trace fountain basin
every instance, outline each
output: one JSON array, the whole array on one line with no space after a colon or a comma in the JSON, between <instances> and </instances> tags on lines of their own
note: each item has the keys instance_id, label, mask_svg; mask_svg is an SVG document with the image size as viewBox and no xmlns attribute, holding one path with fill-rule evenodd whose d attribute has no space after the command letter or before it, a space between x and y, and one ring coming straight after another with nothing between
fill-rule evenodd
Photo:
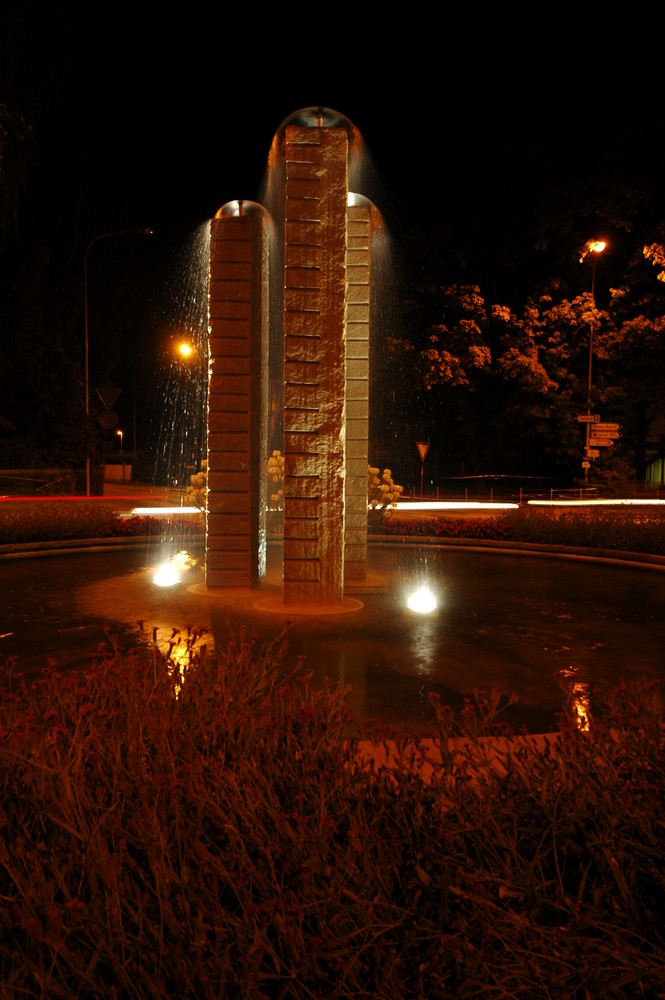
<instances>
[{"instance_id":1,"label":"fountain basin","mask_svg":"<svg viewBox=\"0 0 665 1000\"><path fill-rule=\"evenodd\" d=\"M5 565L6 595L0 654L19 656L17 667L28 677L37 676L52 658L64 670L84 667L112 633L123 648L152 644L154 629L158 642L167 642L174 629L202 631L201 640L213 650L244 635L259 646L286 634L285 672L299 667L312 669L314 683L321 686L326 679L352 685L350 703L356 717L425 731L433 718L429 697L431 692L458 711L476 690L497 690L520 699L505 717L512 725L535 733L551 731L565 699L558 674L572 670L586 692L641 676L660 678L665 674L665 574L657 567L570 560L551 554L509 554L465 547L384 545L368 547L369 576L344 597L358 604L341 614L314 614L276 606L280 600L281 546L274 542L268 545L268 575L260 590L239 588L207 593L200 563L190 569L174 588L154 588L150 577L158 561L157 544L141 549L71 554L12 561ZM421 615L407 609L408 593L427 580L439 597L439 607L431 614Z\"/></svg>"}]
</instances>

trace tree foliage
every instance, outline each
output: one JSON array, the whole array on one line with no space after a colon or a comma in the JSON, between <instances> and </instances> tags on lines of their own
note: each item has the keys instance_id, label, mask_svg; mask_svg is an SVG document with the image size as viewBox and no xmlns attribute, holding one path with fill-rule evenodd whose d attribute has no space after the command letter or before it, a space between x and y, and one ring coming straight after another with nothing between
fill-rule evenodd
<instances>
[{"instance_id":1,"label":"tree foliage","mask_svg":"<svg viewBox=\"0 0 665 1000\"><path fill-rule=\"evenodd\" d=\"M426 290L427 307L420 326L408 337L391 337L388 346L396 367L425 394L417 397L422 424L435 428L434 438L445 439L443 472L496 471L497 458L503 473L553 474L570 482L580 479L586 428L576 419L590 407L603 421L621 423L622 437L602 453L594 469L597 482L612 480L630 482L645 478L647 440L653 423L665 414L665 355L662 349L665 320L665 304L652 273L647 275L646 262L664 268L665 251L660 243L644 247L641 267L637 257L627 262L621 286L608 289L603 306L589 290L572 297L565 295L567 284L553 277L517 309L501 304L488 304L479 286L451 285ZM446 428L454 428L454 444L447 435ZM426 322L427 309L438 321Z\"/></svg>"}]
</instances>

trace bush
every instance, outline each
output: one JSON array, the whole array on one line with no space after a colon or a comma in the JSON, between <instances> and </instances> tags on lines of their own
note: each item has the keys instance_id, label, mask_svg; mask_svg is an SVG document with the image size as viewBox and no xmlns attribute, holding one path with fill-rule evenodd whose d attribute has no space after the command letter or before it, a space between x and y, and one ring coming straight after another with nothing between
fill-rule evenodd
<instances>
[{"instance_id":1,"label":"bush","mask_svg":"<svg viewBox=\"0 0 665 1000\"><path fill-rule=\"evenodd\" d=\"M660 508L621 507L569 509L565 508L545 509L526 506L500 513L492 517L470 518L437 517L418 519L400 518L398 513L380 525L379 533L386 535L447 538L469 538L620 550L665 555L665 512Z\"/></svg>"},{"instance_id":2,"label":"bush","mask_svg":"<svg viewBox=\"0 0 665 1000\"><path fill-rule=\"evenodd\" d=\"M479 692L458 719L436 701L438 756L424 743L393 730L369 729L360 744L351 738L345 688L314 690L306 672L282 678L280 641L258 650L242 635L224 650L208 656L202 634L190 628L123 653L113 641L84 674L66 676L48 669L34 685L22 681L13 662L6 663L0 703L0 964L3 997L316 998L528 997L662 997L665 881L665 787L663 714L657 687L649 683L596 696L597 718L589 732L581 732L567 716L556 742L489 742L502 709L495 695Z\"/></svg>"},{"instance_id":3,"label":"bush","mask_svg":"<svg viewBox=\"0 0 665 1000\"><path fill-rule=\"evenodd\" d=\"M665 514L658 508L588 508L580 510L547 510L524 507L491 517L469 518L437 517L405 520L389 508L390 518L383 517L384 509L377 508L379 519L369 524L373 533L385 535L526 542L620 550L665 555ZM204 518L174 515L124 517L96 502L36 502L18 505L4 505L0 519L0 544L7 544L109 537L135 537L162 533L166 523L180 534L204 532Z\"/></svg>"},{"instance_id":4,"label":"bush","mask_svg":"<svg viewBox=\"0 0 665 1000\"><path fill-rule=\"evenodd\" d=\"M126 517L94 501L67 501L50 503L45 501L6 505L0 518L0 544L16 544L118 537L137 537L163 534L165 523L180 534L194 533L203 531L203 519L175 515L155 516L137 515Z\"/></svg>"}]
</instances>

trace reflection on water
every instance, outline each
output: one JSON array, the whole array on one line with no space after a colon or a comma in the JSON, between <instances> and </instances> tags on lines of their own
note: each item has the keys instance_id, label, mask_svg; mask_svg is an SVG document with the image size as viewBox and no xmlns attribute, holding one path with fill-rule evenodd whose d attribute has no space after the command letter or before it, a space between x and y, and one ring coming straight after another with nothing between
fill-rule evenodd
<instances>
[{"instance_id":1,"label":"reflection on water","mask_svg":"<svg viewBox=\"0 0 665 1000\"><path fill-rule=\"evenodd\" d=\"M439 624L435 617L430 617L424 620L420 619L415 621L409 630L409 643L414 652L414 663L416 674L423 678L434 677L440 641Z\"/></svg>"},{"instance_id":2,"label":"reflection on water","mask_svg":"<svg viewBox=\"0 0 665 1000\"><path fill-rule=\"evenodd\" d=\"M578 671L576 667L568 667L558 673L562 682L562 686L567 698L567 705L571 713L576 720L577 728L581 731L588 731L591 724L590 699L590 687L588 683L577 681Z\"/></svg>"}]
</instances>

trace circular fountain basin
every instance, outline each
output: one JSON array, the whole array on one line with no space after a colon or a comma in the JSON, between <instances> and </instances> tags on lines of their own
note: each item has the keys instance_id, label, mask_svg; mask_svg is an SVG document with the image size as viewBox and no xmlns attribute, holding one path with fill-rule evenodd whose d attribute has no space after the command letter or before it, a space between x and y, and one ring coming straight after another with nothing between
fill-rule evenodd
<instances>
[{"instance_id":1,"label":"circular fountain basin","mask_svg":"<svg viewBox=\"0 0 665 1000\"><path fill-rule=\"evenodd\" d=\"M665 674L665 572L656 568L565 559L551 555L509 554L471 548L397 545L370 546L367 578L348 585L344 613L313 613L313 609L281 606L281 546L269 545L267 578L260 589L208 591L200 561L188 567L174 587L155 587L151 579L160 556L155 548L93 553L14 561L5 565L5 615L0 654L16 654L21 671L34 676L53 658L63 670L85 666L99 646L108 646L110 633L123 648L167 641L175 630L201 632L200 642L214 650L244 635L259 646L287 637L283 669L311 668L316 685L328 680L352 686L349 702L357 719L377 719L384 723L423 729L433 721L431 693L458 711L477 689L517 695L519 701L504 717L514 727L541 733L553 729L565 699L561 676L572 677L587 692L641 676L659 678ZM409 595L426 584L436 599L436 609L424 614L408 608Z\"/></svg>"}]
</instances>

